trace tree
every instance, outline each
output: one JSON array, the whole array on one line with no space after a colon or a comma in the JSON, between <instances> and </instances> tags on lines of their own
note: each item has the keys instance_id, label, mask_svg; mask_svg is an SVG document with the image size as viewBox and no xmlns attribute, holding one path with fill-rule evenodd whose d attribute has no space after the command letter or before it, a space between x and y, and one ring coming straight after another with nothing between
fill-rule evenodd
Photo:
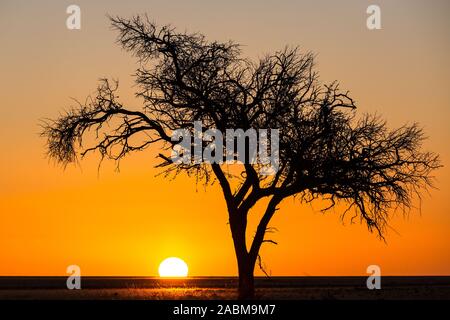
<instances>
[{"instance_id":1,"label":"tree","mask_svg":"<svg viewBox=\"0 0 450 320\"><path fill-rule=\"evenodd\" d=\"M376 231L382 238L389 218L394 209L409 210L415 196L420 196L420 191L432 185L431 172L440 166L438 155L421 150L424 134L418 124L406 125L391 131L379 116L367 115L356 118L355 103L346 92L340 91L338 83L322 84L314 70L314 56L310 53L302 53L298 48L287 48L254 62L241 57L240 46L232 42L208 42L202 34L181 33L168 26L159 27L146 17L136 16L130 19L111 18L112 24L119 34L117 43L138 58L140 63L135 75L138 91L136 95L143 100L143 110L134 110L123 106L117 99L117 83L102 79L95 96L68 111L55 120L46 120L41 134L47 138L49 156L65 165L96 150L102 157L119 161L133 151L141 151L156 143L161 149L159 166L167 173L176 175L184 172L207 184L218 181L223 192L237 261L239 277L239 297L243 299L254 297L254 270L262 244L273 241L265 238L271 219L284 199L295 196L302 202L309 202L319 198L330 203L326 211L343 202L346 206L343 216L352 211L352 219L358 218L367 225L369 231ZM230 171L225 163L176 163L165 153L179 141L172 141L171 133L178 129L193 131L193 121L201 121L204 129L258 129L279 128L279 169L271 175L261 175L258 164L244 163ZM261 200L267 204L251 244L246 243L247 218L249 211ZM95 136L85 141L90 132Z\"/></svg>"}]
</instances>

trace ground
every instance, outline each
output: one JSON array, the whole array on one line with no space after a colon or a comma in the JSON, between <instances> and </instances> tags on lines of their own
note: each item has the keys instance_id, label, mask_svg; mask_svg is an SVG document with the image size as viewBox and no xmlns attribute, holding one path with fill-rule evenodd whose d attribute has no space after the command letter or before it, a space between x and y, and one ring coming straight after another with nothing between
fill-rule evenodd
<instances>
[{"instance_id":1,"label":"ground","mask_svg":"<svg viewBox=\"0 0 450 320\"><path fill-rule=\"evenodd\" d=\"M238 298L236 289L237 279L230 277L207 277L183 279L166 279L139 277L84 277L81 281L82 286L81 290L68 290L65 285L66 277L0 277L0 299L89 299L118 299L122 300L131 299L148 299L155 300L178 299L207 299L232 300ZM367 299L371 300L424 299L450 299L450 277L383 277L381 281L382 288L378 290L367 290L365 277L276 277L272 278L257 278L256 300L354 300Z\"/></svg>"}]
</instances>

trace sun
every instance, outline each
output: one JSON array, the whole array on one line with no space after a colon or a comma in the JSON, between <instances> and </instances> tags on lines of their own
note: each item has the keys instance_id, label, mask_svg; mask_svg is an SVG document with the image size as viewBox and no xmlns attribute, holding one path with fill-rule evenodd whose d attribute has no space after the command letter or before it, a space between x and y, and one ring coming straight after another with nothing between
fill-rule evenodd
<instances>
[{"instance_id":1,"label":"sun","mask_svg":"<svg viewBox=\"0 0 450 320\"><path fill-rule=\"evenodd\" d=\"M176 257L170 257L161 262L159 266L159 273L160 277L187 277L188 273L188 267L186 263L181 259Z\"/></svg>"}]
</instances>

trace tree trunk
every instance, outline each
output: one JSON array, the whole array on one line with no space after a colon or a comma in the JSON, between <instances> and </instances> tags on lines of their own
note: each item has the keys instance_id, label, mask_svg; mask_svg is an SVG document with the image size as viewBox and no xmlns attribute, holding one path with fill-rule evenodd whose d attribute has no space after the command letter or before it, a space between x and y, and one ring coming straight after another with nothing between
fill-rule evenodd
<instances>
[{"instance_id":1,"label":"tree trunk","mask_svg":"<svg viewBox=\"0 0 450 320\"><path fill-rule=\"evenodd\" d=\"M253 299L255 294L254 281L254 266L248 259L244 259L247 261L238 262L239 281L238 294L238 300L246 300Z\"/></svg>"},{"instance_id":2,"label":"tree trunk","mask_svg":"<svg viewBox=\"0 0 450 320\"><path fill-rule=\"evenodd\" d=\"M242 300L254 299L254 272L255 262L251 259L246 246L245 232L247 223L246 222L246 215L242 215L237 219L230 219L230 226L232 234L235 251L237 260L238 268L239 281L238 294L238 299Z\"/></svg>"}]
</instances>

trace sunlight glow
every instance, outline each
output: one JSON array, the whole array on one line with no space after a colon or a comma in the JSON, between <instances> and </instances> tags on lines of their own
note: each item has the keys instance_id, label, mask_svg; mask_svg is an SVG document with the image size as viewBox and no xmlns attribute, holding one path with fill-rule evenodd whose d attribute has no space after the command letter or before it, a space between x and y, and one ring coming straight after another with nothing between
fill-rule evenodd
<instances>
[{"instance_id":1,"label":"sunlight glow","mask_svg":"<svg viewBox=\"0 0 450 320\"><path fill-rule=\"evenodd\" d=\"M187 277L188 273L188 267L186 263L182 260L180 258L172 257L171 257L166 259L162 262L161 263L159 267L159 273L160 277Z\"/></svg>"}]
</instances>

